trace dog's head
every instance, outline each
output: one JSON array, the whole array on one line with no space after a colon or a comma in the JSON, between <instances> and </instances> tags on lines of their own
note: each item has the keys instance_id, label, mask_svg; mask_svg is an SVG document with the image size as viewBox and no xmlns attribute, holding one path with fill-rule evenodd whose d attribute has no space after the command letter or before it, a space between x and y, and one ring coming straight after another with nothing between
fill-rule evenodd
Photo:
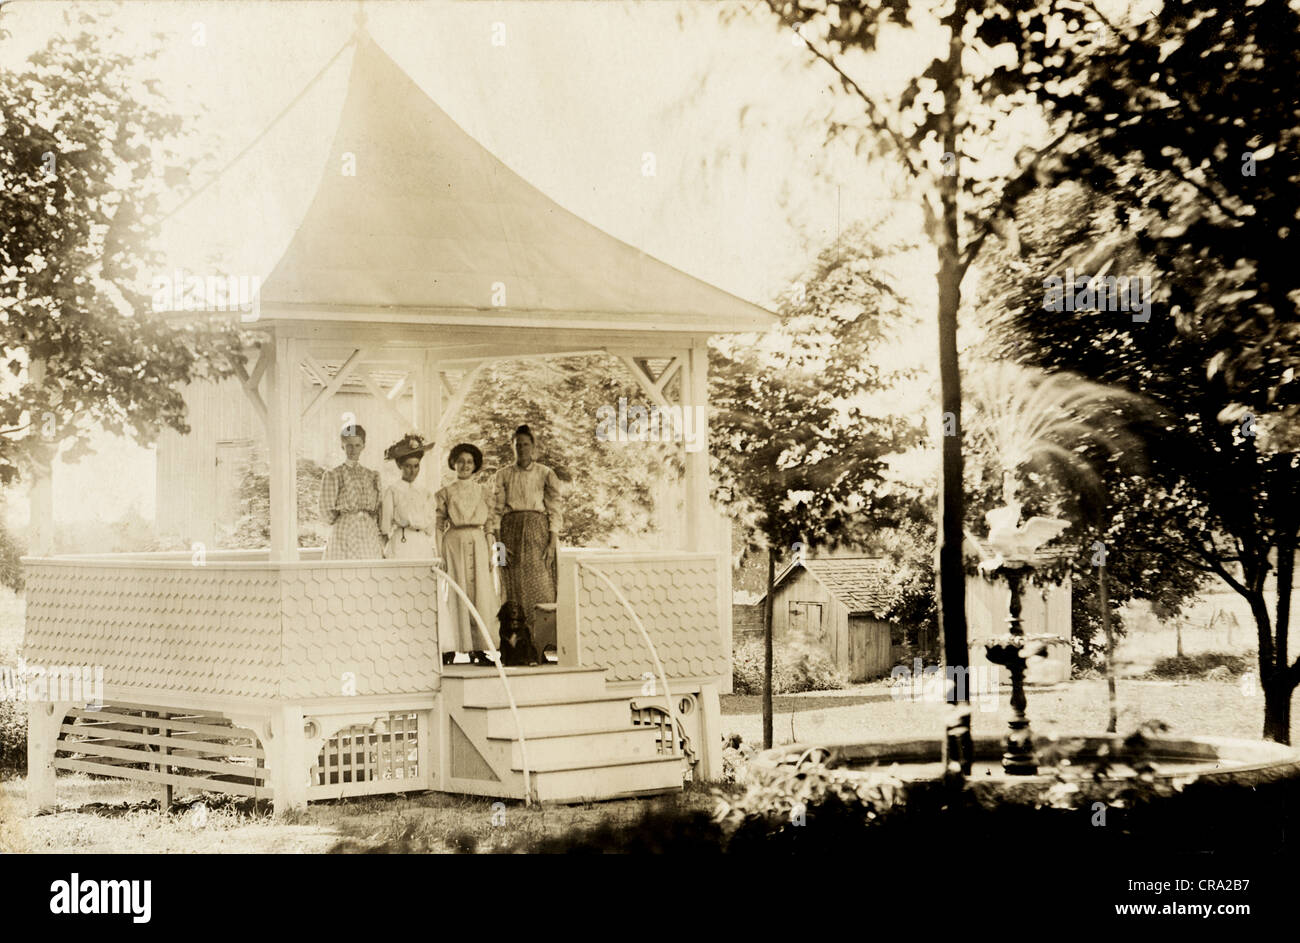
<instances>
[{"instance_id":1,"label":"dog's head","mask_svg":"<svg viewBox=\"0 0 1300 943\"><path fill-rule=\"evenodd\" d=\"M526 621L523 609L519 604L512 602L506 602L500 608L498 614L498 620L503 630L509 628L514 629L522 627Z\"/></svg>"}]
</instances>

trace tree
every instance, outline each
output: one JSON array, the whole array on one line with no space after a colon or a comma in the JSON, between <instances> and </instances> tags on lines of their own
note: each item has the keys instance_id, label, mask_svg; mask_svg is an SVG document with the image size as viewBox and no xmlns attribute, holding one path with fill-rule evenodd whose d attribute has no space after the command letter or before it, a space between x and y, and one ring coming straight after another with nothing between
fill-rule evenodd
<instances>
[{"instance_id":1,"label":"tree","mask_svg":"<svg viewBox=\"0 0 1300 943\"><path fill-rule=\"evenodd\" d=\"M936 585L938 612L946 665L951 669L965 667L968 660L962 549L964 515L961 394L957 326L964 278L988 236L996 230L1015 241L1009 218L1016 202L1048 169L1074 118L1067 110L1041 131L1042 147L1022 149L1008 170L990 143L1009 134L1024 137L1015 120L1040 109L1045 96L1074 79L1096 45L1086 27L1099 21L1089 5L1073 3L1000 3L965 0L928 4L889 0L869 9L849 0L767 0L783 27L798 30L809 52L811 64L832 70L832 87L861 106L857 123L832 119L828 136L852 135L873 156L887 155L896 159L920 203L937 258L940 407L946 434L942 437ZM869 91L854 74L863 75L871 53L910 33L917 44L920 69L897 94ZM946 776L968 775L973 760L969 702L951 681L947 697L952 704L943 747Z\"/></svg>"},{"instance_id":2,"label":"tree","mask_svg":"<svg viewBox=\"0 0 1300 943\"><path fill-rule=\"evenodd\" d=\"M887 458L918 444L923 430L903 418L879 415L863 408L862 398L889 388L899 377L881 366L870 352L899 325L905 308L899 292L878 261L891 250L872 229L854 228L820 254L806 279L781 307L781 327L750 343L714 351L711 359L712 397L716 410L712 440L717 461L718 496L758 535L768 554L765 619L764 745L772 746L772 601L778 555L788 563L820 546L862 545L875 529L897 526L915 506L915 491L890 480Z\"/></svg>"},{"instance_id":3,"label":"tree","mask_svg":"<svg viewBox=\"0 0 1300 943\"><path fill-rule=\"evenodd\" d=\"M192 380L228 377L241 354L237 329L226 323L169 324L151 310L147 274L161 259L150 245L170 183L183 178L187 165L178 152L184 137L183 121L158 94L156 80L139 79L131 56L112 51L119 32L90 15L78 14L79 33L57 35L20 70L0 69L0 325L0 347L8 377L0 387L0 483L8 483L23 472L41 472L61 450L65 461L81 457L96 426L150 443L163 425L187 432L182 386Z\"/></svg>"},{"instance_id":4,"label":"tree","mask_svg":"<svg viewBox=\"0 0 1300 943\"><path fill-rule=\"evenodd\" d=\"M1056 271L1070 263L1078 272L1153 273L1148 321L1094 305L1044 315L1042 271L1024 275L1005 322L1006 351L1027 362L1074 372L1150 396L1164 412L1144 430L1152 467L1145 507L1170 524L1163 543L1189 565L1221 579L1248 602L1256 624L1264 702L1264 737L1289 743L1291 697L1300 679L1300 660L1289 660L1290 609L1300 522L1300 443L1296 439L1300 392L1295 382L1300 361L1300 323L1294 262L1295 220L1300 211L1300 158L1293 144L1300 132L1294 77L1300 62L1300 14L1287 4L1268 0L1251 6L1189 2L1165 4L1157 18L1115 29L1101 68L1053 104L1081 116L1076 127L1089 143L1069 159L1092 205L1060 246ZM1271 609L1265 583L1275 571L1277 590Z\"/></svg>"}]
</instances>

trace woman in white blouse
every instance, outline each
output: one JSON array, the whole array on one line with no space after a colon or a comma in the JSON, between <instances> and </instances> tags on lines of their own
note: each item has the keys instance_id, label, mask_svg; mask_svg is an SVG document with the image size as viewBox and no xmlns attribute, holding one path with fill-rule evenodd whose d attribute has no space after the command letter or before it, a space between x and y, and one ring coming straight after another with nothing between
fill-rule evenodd
<instances>
[{"instance_id":1,"label":"woman in white blouse","mask_svg":"<svg viewBox=\"0 0 1300 943\"><path fill-rule=\"evenodd\" d=\"M391 559L432 559L436 557L434 526L435 520L433 497L425 487L415 483L420 471L422 457L434 444L424 442L419 435L410 434L388 448L384 457L395 462L401 473L402 479L389 485L383 491L380 509L379 529L386 539L384 557Z\"/></svg>"}]
</instances>

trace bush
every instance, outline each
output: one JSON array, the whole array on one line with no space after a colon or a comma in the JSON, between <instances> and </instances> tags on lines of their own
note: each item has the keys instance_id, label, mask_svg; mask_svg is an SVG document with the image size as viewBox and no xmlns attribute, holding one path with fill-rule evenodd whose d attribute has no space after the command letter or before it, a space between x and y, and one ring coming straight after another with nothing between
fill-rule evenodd
<instances>
[{"instance_id":1,"label":"bush","mask_svg":"<svg viewBox=\"0 0 1300 943\"><path fill-rule=\"evenodd\" d=\"M239 486L240 515L231 534L221 541L222 545L234 549L257 549L270 547L270 502L269 467L264 449L254 449L242 471ZM299 547L313 547L325 545L331 527L319 517L320 482L325 469L310 459L298 459L296 466L299 541Z\"/></svg>"},{"instance_id":2,"label":"bush","mask_svg":"<svg viewBox=\"0 0 1300 943\"><path fill-rule=\"evenodd\" d=\"M0 586L10 589L16 593L21 592L24 586L23 572L20 558L26 551L20 542L0 523Z\"/></svg>"},{"instance_id":3,"label":"bush","mask_svg":"<svg viewBox=\"0 0 1300 943\"><path fill-rule=\"evenodd\" d=\"M1147 673L1147 677L1157 679L1192 680L1204 679L1212 670L1226 667L1228 676L1235 678L1256 669L1256 659L1252 656L1226 652L1204 652L1191 655L1165 657L1158 659Z\"/></svg>"},{"instance_id":4,"label":"bush","mask_svg":"<svg viewBox=\"0 0 1300 943\"><path fill-rule=\"evenodd\" d=\"M1097 828L1093 795L1087 788L1055 797L1052 802L1019 800L1007 793L991 794L968 788L954 793L939 782L899 783L884 772L855 783L838 782L816 763L773 781L751 787L740 796L718 795L718 810L711 816L701 810L656 803L630 821L609 822L556 837L521 837L490 850L533 853L638 853L811 854L822 860L844 857L932 867L935 848L978 849L978 860L988 874L993 867L1022 866L1026 848L1066 849L1079 861L1114 861L1118 856L1220 853L1270 857L1294 849L1294 835L1300 832L1300 777L1264 782L1253 786L1197 780L1172 793L1154 791L1141 781L1130 781L1108 793L1106 828ZM1203 827L1187 828L1187 822L1203 823Z\"/></svg>"},{"instance_id":5,"label":"bush","mask_svg":"<svg viewBox=\"0 0 1300 943\"><path fill-rule=\"evenodd\" d=\"M0 700L0 772L11 771L25 772L27 759L27 716L25 703L5 700Z\"/></svg>"},{"instance_id":6,"label":"bush","mask_svg":"<svg viewBox=\"0 0 1300 943\"><path fill-rule=\"evenodd\" d=\"M131 506L120 518L110 521L98 519L59 523L55 530L52 549L55 554L72 554L89 553L102 554L148 552L191 549L177 538L160 536L155 529L153 522L144 517L137 506Z\"/></svg>"},{"instance_id":7,"label":"bush","mask_svg":"<svg viewBox=\"0 0 1300 943\"><path fill-rule=\"evenodd\" d=\"M773 676L773 694L788 694L809 691L843 689L848 681L823 648L802 642L779 639L774 641ZM737 645L733 653L733 691L738 694L762 694L765 655L763 639L746 638Z\"/></svg>"}]
</instances>

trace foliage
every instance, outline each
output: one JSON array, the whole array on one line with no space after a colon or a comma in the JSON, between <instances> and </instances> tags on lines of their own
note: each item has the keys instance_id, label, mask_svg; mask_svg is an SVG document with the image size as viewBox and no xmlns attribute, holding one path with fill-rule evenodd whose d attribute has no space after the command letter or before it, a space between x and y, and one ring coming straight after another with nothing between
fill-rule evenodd
<instances>
[{"instance_id":1,"label":"foliage","mask_svg":"<svg viewBox=\"0 0 1300 943\"><path fill-rule=\"evenodd\" d=\"M240 476L238 494L240 513L231 535L224 543L235 549L258 549L270 546L270 504L269 465L264 449L254 449ZM299 459L296 464L296 477L298 512L298 547L319 547L325 545L331 528L320 516L320 484L324 468L310 459Z\"/></svg>"},{"instance_id":2,"label":"foliage","mask_svg":"<svg viewBox=\"0 0 1300 943\"><path fill-rule=\"evenodd\" d=\"M860 546L873 531L896 524L915 509L915 491L889 478L887 459L918 444L921 428L900 417L883 416L862 407L863 398L888 389L902 377L879 363L875 348L907 326L904 299L887 273L886 261L907 247L887 242L877 229L854 227L821 253L800 285L780 306L781 325L765 336L713 351L710 367L714 414L713 435L717 495L759 540L784 558L797 541L807 548L841 545Z\"/></svg>"},{"instance_id":3,"label":"foliage","mask_svg":"<svg viewBox=\"0 0 1300 943\"><path fill-rule=\"evenodd\" d=\"M59 523L54 534L53 553L123 553L180 550L190 550L190 545L176 537L158 534L152 521L145 518L134 504L119 518L109 521L95 519Z\"/></svg>"},{"instance_id":4,"label":"foliage","mask_svg":"<svg viewBox=\"0 0 1300 943\"><path fill-rule=\"evenodd\" d=\"M26 551L21 544L1 522L0 525L0 585L15 592L21 592L24 587L24 580L23 571L20 559Z\"/></svg>"},{"instance_id":5,"label":"foliage","mask_svg":"<svg viewBox=\"0 0 1300 943\"><path fill-rule=\"evenodd\" d=\"M1134 779L1075 783L1079 789L1037 790L1025 801L1004 790L975 787L956 792L933 782L900 783L881 773L851 785L817 764L807 764L799 773L750 788L740 796L719 789L716 815L657 803L632 820L607 821L592 829L576 829L563 836L508 843L497 850L540 853L635 853L698 852L734 854L809 854L820 860L881 860L921 870L931 862L936 847L978 848L982 867L1022 867L1025 848L1060 846L1085 861L1114 860L1121 855L1195 853L1275 854L1286 848L1287 836L1300 826L1300 778L1241 785L1200 780L1176 788ZM1095 796L1107 796L1106 827L1096 827Z\"/></svg>"},{"instance_id":6,"label":"foliage","mask_svg":"<svg viewBox=\"0 0 1300 943\"><path fill-rule=\"evenodd\" d=\"M1173 655L1159 658L1147 672L1147 677L1159 679L1200 680L1220 668L1225 669L1227 678L1235 678L1256 670L1257 664L1254 658L1230 652L1202 652L1189 655Z\"/></svg>"},{"instance_id":7,"label":"foliage","mask_svg":"<svg viewBox=\"0 0 1300 943\"><path fill-rule=\"evenodd\" d=\"M1074 149L1068 163L1078 181L1049 196L1077 212L1057 237L1032 247L1002 322L1005 353L1048 370L1068 370L1151 398L1161 410L1143 431L1151 471L1131 510L1161 532L1148 547L1221 579L1247 600L1259 629L1261 677L1265 693L1265 737L1288 742L1291 693L1300 681L1300 660L1288 662L1291 590L1300 526L1300 458L1294 436L1300 399L1294 380L1300 352L1295 267L1291 263L1300 173L1294 142L1300 132L1294 80L1299 54L1300 12L1277 0L1230 8L1192 0L1168 5L1146 22L1116 29L1098 67L1073 89L1058 90L1056 107L1071 111L1085 145ZM1135 322L1127 311L1045 311L1042 277L1068 267L1089 275L1105 267L1121 274L1155 273L1148 320ZM1263 588L1275 568L1280 589L1272 605Z\"/></svg>"},{"instance_id":8,"label":"foliage","mask_svg":"<svg viewBox=\"0 0 1300 943\"><path fill-rule=\"evenodd\" d=\"M1072 526L1051 544L1064 553L1057 563L1040 568L1044 578L1071 580L1073 664L1081 670L1098 667L1104 660L1098 564L1105 560L1113 631L1120 638L1125 626L1115 609L1132 599L1147 599L1176 612L1198 591L1200 574L1162 547L1163 520L1153 515L1133 513L1146 489L1147 456L1138 430L1155 412L1153 404L1134 393L1094 383L1065 372L1047 373L1004 362L972 365L967 404L971 406L967 525L976 533L984 533L983 514L1004 501L1008 475L1023 474L1023 484L1010 480L1025 504L1024 517L1040 514L1072 520ZM1040 213L1037 224L1049 233L1064 224L1060 219ZM1007 261L1006 254L994 256L990 270ZM997 296L985 300L988 308L998 308Z\"/></svg>"},{"instance_id":9,"label":"foliage","mask_svg":"<svg viewBox=\"0 0 1300 943\"><path fill-rule=\"evenodd\" d=\"M774 641L774 653L772 687L773 694L787 694L811 691L843 689L848 681L837 668L829 653L819 646L799 641L780 639ZM732 663L733 689L736 694L755 695L762 694L765 656L763 640L750 637L743 640L734 647Z\"/></svg>"},{"instance_id":10,"label":"foliage","mask_svg":"<svg viewBox=\"0 0 1300 943\"><path fill-rule=\"evenodd\" d=\"M74 15L83 30L57 33L22 69L0 69L0 234L0 345L9 377L0 387L0 484L50 461L62 446L65 461L84 455L96 427L151 443L162 426L188 432L181 387L190 380L229 376L240 353L238 331L228 323L172 325L153 312L146 280L161 258L151 246L163 199L189 169L177 152L185 136L182 117L170 111L154 80L141 78L131 56L113 51L121 33L88 13ZM146 63L160 52L157 46L142 56Z\"/></svg>"},{"instance_id":11,"label":"foliage","mask_svg":"<svg viewBox=\"0 0 1300 943\"><path fill-rule=\"evenodd\" d=\"M448 442L471 441L482 449L485 461L480 476L485 482L500 467L514 461L512 431L521 424L528 424L535 434L538 460L551 467L566 486L563 538L568 545L597 546L614 534L644 535L654 528L656 516L668 517L676 509L655 507L656 486L662 479L675 480L680 464L678 443L602 441L597 435L598 412L603 406L617 410L622 397L629 405L646 404L646 397L621 363L604 355L487 364L479 374L449 435Z\"/></svg>"},{"instance_id":12,"label":"foliage","mask_svg":"<svg viewBox=\"0 0 1300 943\"><path fill-rule=\"evenodd\" d=\"M0 772L9 771L25 772L27 763L27 705L23 702L0 700Z\"/></svg>"}]
</instances>

